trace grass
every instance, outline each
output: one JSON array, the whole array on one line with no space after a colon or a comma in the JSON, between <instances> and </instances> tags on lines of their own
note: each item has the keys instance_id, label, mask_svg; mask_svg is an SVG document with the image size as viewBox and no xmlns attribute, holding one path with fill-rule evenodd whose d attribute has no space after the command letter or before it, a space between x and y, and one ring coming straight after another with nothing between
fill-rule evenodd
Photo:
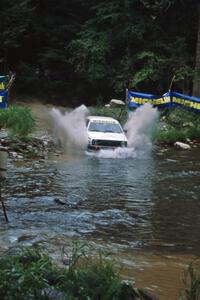
<instances>
[{"instance_id":1,"label":"grass","mask_svg":"<svg viewBox=\"0 0 200 300\"><path fill-rule=\"evenodd\" d=\"M6 109L1 109L0 112L0 128L5 128L9 130L9 135L14 136L22 138L26 138L30 132L31 133L34 130L35 122L30 109L26 107L20 106L11 106Z\"/></svg>"},{"instance_id":2,"label":"grass","mask_svg":"<svg viewBox=\"0 0 200 300\"><path fill-rule=\"evenodd\" d=\"M160 143L158 142L174 143L176 141L185 141L188 135L187 134L185 131L178 130L175 128L169 128L169 129L165 131L159 130L156 131L155 134L154 138L155 142Z\"/></svg>"},{"instance_id":3,"label":"grass","mask_svg":"<svg viewBox=\"0 0 200 300\"><path fill-rule=\"evenodd\" d=\"M185 270L183 278L183 282L184 288L181 292L180 300L196 300L200 299L200 268L199 263L196 263L194 266L194 263L190 263L186 270Z\"/></svg>"},{"instance_id":4,"label":"grass","mask_svg":"<svg viewBox=\"0 0 200 300\"><path fill-rule=\"evenodd\" d=\"M178 140L181 141L185 141L188 139L199 139L200 137L200 114L181 108L177 107L179 108L170 109L170 111L165 110L161 113L160 120L160 125L157 130L154 137L156 142L174 142Z\"/></svg>"},{"instance_id":5,"label":"grass","mask_svg":"<svg viewBox=\"0 0 200 300\"><path fill-rule=\"evenodd\" d=\"M131 285L125 283L120 280L119 275L112 263L104 258L101 254L97 257L92 257L85 254L85 245L78 248L76 244L70 256L68 267L59 267L53 263L47 254L36 249L26 249L22 251L17 255L11 256L6 256L0 259L0 291L1 299L8 300L19 300L36 299L34 300L51 299L52 293L57 296L52 299L85 300L128 300L135 299L135 292Z\"/></svg>"}]
</instances>

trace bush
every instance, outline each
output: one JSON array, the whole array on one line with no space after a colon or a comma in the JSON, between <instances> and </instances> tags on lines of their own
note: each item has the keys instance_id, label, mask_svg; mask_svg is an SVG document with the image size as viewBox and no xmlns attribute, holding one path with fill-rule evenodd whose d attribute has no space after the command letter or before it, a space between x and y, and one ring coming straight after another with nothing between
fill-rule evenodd
<instances>
[{"instance_id":1,"label":"bush","mask_svg":"<svg viewBox=\"0 0 200 300\"><path fill-rule=\"evenodd\" d=\"M78 249L75 247L67 267L59 267L52 263L49 257L44 253L36 249L27 249L14 256L6 256L0 259L0 291L1 299L8 300L25 300L29 299L40 300L46 299L93 300L132 300L136 299L134 290L131 285L121 282L112 263L102 258L102 254L95 258L91 258L83 252L84 247ZM52 293L55 296L52 298Z\"/></svg>"},{"instance_id":2,"label":"bush","mask_svg":"<svg viewBox=\"0 0 200 300\"><path fill-rule=\"evenodd\" d=\"M46 255L40 253L34 250L26 250L18 256L8 256L1 258L0 263L0 279L1 277L0 285L0 289L1 299L10 300L14 300L37 299L46 299L42 295L42 289L49 286L48 281L48 274L53 271L53 267L49 259Z\"/></svg>"},{"instance_id":3,"label":"bush","mask_svg":"<svg viewBox=\"0 0 200 300\"><path fill-rule=\"evenodd\" d=\"M187 138L191 139L195 139L195 138L199 139L200 135L200 114L193 112L194 111L184 109L180 107L176 108L162 111L160 119L160 125L156 132L154 137L157 142L173 142L178 141L176 140L183 141L187 139Z\"/></svg>"},{"instance_id":4,"label":"bush","mask_svg":"<svg viewBox=\"0 0 200 300\"><path fill-rule=\"evenodd\" d=\"M0 112L0 127L3 128L1 127L8 129L9 131L12 136L25 137L34 130L35 122L34 118L33 117L29 108L21 106L11 106L6 109L1 109Z\"/></svg>"},{"instance_id":5,"label":"bush","mask_svg":"<svg viewBox=\"0 0 200 300\"><path fill-rule=\"evenodd\" d=\"M157 141L155 142L165 142L170 143L174 142L178 140L180 141L184 141L185 140L187 136L185 131L181 131L174 128L170 128L165 131L159 130L155 133L155 137L153 138Z\"/></svg>"}]
</instances>

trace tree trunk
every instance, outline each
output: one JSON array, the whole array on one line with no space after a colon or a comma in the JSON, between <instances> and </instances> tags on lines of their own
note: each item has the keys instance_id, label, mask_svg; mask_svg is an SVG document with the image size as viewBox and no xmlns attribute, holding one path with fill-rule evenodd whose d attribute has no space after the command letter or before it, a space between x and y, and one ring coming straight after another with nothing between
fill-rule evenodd
<instances>
[{"instance_id":1,"label":"tree trunk","mask_svg":"<svg viewBox=\"0 0 200 300\"><path fill-rule=\"evenodd\" d=\"M198 20L199 18L198 25L198 32L197 41L196 54L195 71L195 76L193 84L193 96L199 97L200 99L200 4L198 4Z\"/></svg>"}]
</instances>

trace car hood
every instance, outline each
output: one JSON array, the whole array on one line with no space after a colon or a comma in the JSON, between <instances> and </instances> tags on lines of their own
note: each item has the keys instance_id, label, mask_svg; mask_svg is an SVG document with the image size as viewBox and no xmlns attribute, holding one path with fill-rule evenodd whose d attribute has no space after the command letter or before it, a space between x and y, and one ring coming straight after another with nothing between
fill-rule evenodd
<instances>
[{"instance_id":1,"label":"car hood","mask_svg":"<svg viewBox=\"0 0 200 300\"><path fill-rule=\"evenodd\" d=\"M90 139L107 140L123 141L127 141L127 139L124 133L118 133L102 132L94 132L88 131L88 136Z\"/></svg>"}]
</instances>

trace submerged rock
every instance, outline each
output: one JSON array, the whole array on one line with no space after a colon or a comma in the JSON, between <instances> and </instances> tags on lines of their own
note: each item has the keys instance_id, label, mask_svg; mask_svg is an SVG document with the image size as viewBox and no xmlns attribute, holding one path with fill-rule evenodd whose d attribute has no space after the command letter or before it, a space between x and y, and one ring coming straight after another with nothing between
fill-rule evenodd
<instances>
[{"instance_id":1,"label":"submerged rock","mask_svg":"<svg viewBox=\"0 0 200 300\"><path fill-rule=\"evenodd\" d=\"M160 300L154 296L144 289L139 289L135 288L130 284L123 282L120 289L118 292L118 298L116 299L131 300Z\"/></svg>"},{"instance_id":2,"label":"submerged rock","mask_svg":"<svg viewBox=\"0 0 200 300\"><path fill-rule=\"evenodd\" d=\"M47 297L47 299L56 300L60 300L67 299L64 293L56 289L52 288L45 288L44 290L43 288L42 295L45 297Z\"/></svg>"},{"instance_id":3,"label":"submerged rock","mask_svg":"<svg viewBox=\"0 0 200 300\"><path fill-rule=\"evenodd\" d=\"M54 201L55 202L58 204L62 205L66 205L66 201L63 200L58 198L55 198Z\"/></svg>"},{"instance_id":4,"label":"submerged rock","mask_svg":"<svg viewBox=\"0 0 200 300\"><path fill-rule=\"evenodd\" d=\"M151 294L147 291L143 289L138 289L138 292L139 298L137 299L142 300L159 300L158 298Z\"/></svg>"}]
</instances>

